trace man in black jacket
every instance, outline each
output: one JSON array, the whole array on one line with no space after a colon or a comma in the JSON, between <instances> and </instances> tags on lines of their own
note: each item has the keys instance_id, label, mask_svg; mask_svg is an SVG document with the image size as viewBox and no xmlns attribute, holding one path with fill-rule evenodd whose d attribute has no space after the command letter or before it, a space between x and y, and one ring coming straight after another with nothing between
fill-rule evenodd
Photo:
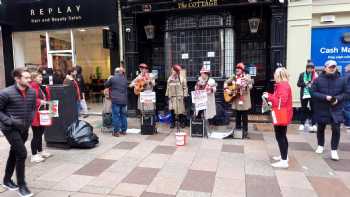
<instances>
[{"instance_id":1,"label":"man in black jacket","mask_svg":"<svg viewBox=\"0 0 350 197\"><path fill-rule=\"evenodd\" d=\"M111 91L110 95L112 103L112 121L114 129L113 134L113 136L118 137L120 136L120 134L124 135L126 134L127 126L127 107L128 95L127 97L128 82L124 74L124 68L120 67L115 69L115 75L110 77L106 82L105 85L106 88L110 88Z\"/></svg>"},{"instance_id":2,"label":"man in black jacket","mask_svg":"<svg viewBox=\"0 0 350 197\"><path fill-rule=\"evenodd\" d=\"M25 180L25 162L27 155L27 151L25 145L25 143L28 137L28 131L35 111L36 101L36 94L34 90L28 87L31 80L31 76L29 72L22 68L16 68L13 72L13 76L15 80L15 84L0 91L0 128L5 136L10 145L10 150L3 181L3 186L10 190L17 190L21 197L29 197L33 195L27 187ZM13 173L16 168L17 182L18 186L11 180Z\"/></svg>"}]
</instances>

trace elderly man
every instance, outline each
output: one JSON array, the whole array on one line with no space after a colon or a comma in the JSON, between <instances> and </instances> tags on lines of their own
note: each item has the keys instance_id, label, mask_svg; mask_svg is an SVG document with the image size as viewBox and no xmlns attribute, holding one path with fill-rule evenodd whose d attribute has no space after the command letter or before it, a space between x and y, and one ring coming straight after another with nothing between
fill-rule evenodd
<instances>
[{"instance_id":1,"label":"elderly man","mask_svg":"<svg viewBox=\"0 0 350 197\"><path fill-rule=\"evenodd\" d=\"M106 82L105 85L106 88L110 88L111 91L110 95L112 103L112 121L114 129L112 135L116 137L119 137L120 135L124 135L126 134L127 126L127 100L128 102L127 96L128 82L124 74L124 68L115 68L115 75L110 77Z\"/></svg>"},{"instance_id":2,"label":"elderly man","mask_svg":"<svg viewBox=\"0 0 350 197\"><path fill-rule=\"evenodd\" d=\"M346 85L345 80L340 77L340 74L337 69L337 64L334 60L330 60L325 63L325 69L314 82L311 88L311 95L314 100L315 107L313 117L315 121L318 125L317 134L317 138L318 146L315 153L321 154L324 152L325 134L325 128L327 124L331 125L332 132L331 147L331 159L336 161L340 159L339 158L337 151L340 139L340 124L344 121L343 108L343 104L347 97L346 94Z\"/></svg>"}]
</instances>

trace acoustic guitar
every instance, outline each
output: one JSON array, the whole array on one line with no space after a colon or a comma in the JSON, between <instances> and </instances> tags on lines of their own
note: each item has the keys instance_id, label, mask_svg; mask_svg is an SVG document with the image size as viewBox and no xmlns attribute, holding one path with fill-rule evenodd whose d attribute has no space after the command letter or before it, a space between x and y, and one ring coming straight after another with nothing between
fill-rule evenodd
<instances>
[{"instance_id":1,"label":"acoustic guitar","mask_svg":"<svg viewBox=\"0 0 350 197\"><path fill-rule=\"evenodd\" d=\"M225 102L230 103L232 102L234 98L238 96L237 92L237 88L235 84L236 83L231 83L233 82L229 83L228 84L227 89L231 91L231 93L229 93L225 91L224 92L224 98Z\"/></svg>"},{"instance_id":2,"label":"acoustic guitar","mask_svg":"<svg viewBox=\"0 0 350 197\"><path fill-rule=\"evenodd\" d=\"M136 81L134 87L134 94L138 96L145 88L146 84L144 80L140 79Z\"/></svg>"}]
</instances>

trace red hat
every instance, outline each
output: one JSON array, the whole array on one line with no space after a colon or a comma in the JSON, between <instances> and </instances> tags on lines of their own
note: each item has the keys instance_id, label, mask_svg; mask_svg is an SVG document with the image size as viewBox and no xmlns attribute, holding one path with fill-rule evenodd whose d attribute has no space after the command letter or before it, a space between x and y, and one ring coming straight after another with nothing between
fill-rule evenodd
<instances>
[{"instance_id":1,"label":"red hat","mask_svg":"<svg viewBox=\"0 0 350 197\"><path fill-rule=\"evenodd\" d=\"M241 62L237 64L236 67L237 68L244 70L245 70L245 65Z\"/></svg>"},{"instance_id":2,"label":"red hat","mask_svg":"<svg viewBox=\"0 0 350 197\"><path fill-rule=\"evenodd\" d=\"M202 66L201 70L200 71L201 75L202 73L206 73L209 74L210 72L210 70L205 67L207 66Z\"/></svg>"},{"instance_id":3,"label":"red hat","mask_svg":"<svg viewBox=\"0 0 350 197\"><path fill-rule=\"evenodd\" d=\"M148 65L144 63L141 63L139 66L139 68L142 68L149 69Z\"/></svg>"},{"instance_id":4,"label":"red hat","mask_svg":"<svg viewBox=\"0 0 350 197\"><path fill-rule=\"evenodd\" d=\"M179 73L180 72L182 68L181 65L177 64L175 64L171 67L173 68L175 72Z\"/></svg>"}]
</instances>

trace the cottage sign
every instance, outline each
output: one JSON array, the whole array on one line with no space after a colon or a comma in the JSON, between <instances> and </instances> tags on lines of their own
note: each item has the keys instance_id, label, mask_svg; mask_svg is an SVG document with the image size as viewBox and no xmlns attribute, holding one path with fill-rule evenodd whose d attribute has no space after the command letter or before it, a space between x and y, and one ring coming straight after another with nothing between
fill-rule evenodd
<instances>
[{"instance_id":1,"label":"the cottage sign","mask_svg":"<svg viewBox=\"0 0 350 197\"><path fill-rule=\"evenodd\" d=\"M211 7L218 6L219 4L218 0L191 0L187 2L181 2L177 3L177 7L180 9L196 8L200 8Z\"/></svg>"}]
</instances>

